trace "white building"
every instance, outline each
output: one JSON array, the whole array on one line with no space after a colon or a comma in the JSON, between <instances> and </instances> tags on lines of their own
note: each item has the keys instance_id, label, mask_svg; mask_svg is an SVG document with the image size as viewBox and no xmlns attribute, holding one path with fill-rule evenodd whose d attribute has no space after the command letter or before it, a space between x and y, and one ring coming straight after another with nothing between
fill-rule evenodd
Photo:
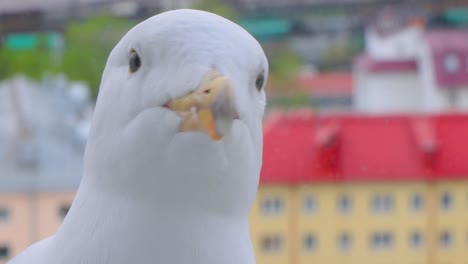
<instances>
[{"instance_id":1,"label":"white building","mask_svg":"<svg viewBox=\"0 0 468 264\"><path fill-rule=\"evenodd\" d=\"M359 112L382 113L427 112L468 111L468 31L452 30L427 31L419 23L409 26L397 28L384 33L375 28L369 28L366 33L366 47L365 54L356 58L353 66L354 88L353 101L355 110Z\"/></svg>"}]
</instances>

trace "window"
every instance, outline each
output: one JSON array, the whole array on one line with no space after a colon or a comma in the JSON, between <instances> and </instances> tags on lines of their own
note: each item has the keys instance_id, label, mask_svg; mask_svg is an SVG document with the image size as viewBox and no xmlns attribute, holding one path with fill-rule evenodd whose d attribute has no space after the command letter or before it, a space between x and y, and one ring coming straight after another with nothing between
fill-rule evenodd
<instances>
[{"instance_id":1,"label":"window","mask_svg":"<svg viewBox=\"0 0 468 264\"><path fill-rule=\"evenodd\" d=\"M393 244L393 235L388 232L375 232L371 237L371 245L373 249L378 250L383 250L391 248Z\"/></svg>"},{"instance_id":2,"label":"window","mask_svg":"<svg viewBox=\"0 0 468 264\"><path fill-rule=\"evenodd\" d=\"M262 251L264 251L266 253L276 253L282 250L283 244L283 240L281 236L279 235L266 235L261 241L261 245Z\"/></svg>"},{"instance_id":3,"label":"window","mask_svg":"<svg viewBox=\"0 0 468 264\"><path fill-rule=\"evenodd\" d=\"M304 237L303 245L305 250L308 251L315 251L318 246L318 242L317 238L315 234L309 234Z\"/></svg>"},{"instance_id":4,"label":"window","mask_svg":"<svg viewBox=\"0 0 468 264\"><path fill-rule=\"evenodd\" d=\"M275 212L280 212L282 211L284 206L283 203L282 199L278 198L276 198L275 200L274 198L273 207Z\"/></svg>"},{"instance_id":5,"label":"window","mask_svg":"<svg viewBox=\"0 0 468 264\"><path fill-rule=\"evenodd\" d=\"M442 248L448 248L452 245L453 241L452 233L446 230L444 231L442 231L439 237L439 241L441 249Z\"/></svg>"},{"instance_id":6,"label":"window","mask_svg":"<svg viewBox=\"0 0 468 264\"><path fill-rule=\"evenodd\" d=\"M352 207L352 202L350 197L348 196L350 195L343 195L339 198L338 203L338 208L341 213L348 213L351 211Z\"/></svg>"},{"instance_id":7,"label":"window","mask_svg":"<svg viewBox=\"0 0 468 264\"><path fill-rule=\"evenodd\" d=\"M313 196L306 196L304 200L303 208L306 213L311 214L315 213L318 209L317 201L315 197Z\"/></svg>"},{"instance_id":8,"label":"window","mask_svg":"<svg viewBox=\"0 0 468 264\"><path fill-rule=\"evenodd\" d=\"M420 231L414 231L410 236L410 244L412 248L418 249L422 247L423 245L423 237Z\"/></svg>"},{"instance_id":9,"label":"window","mask_svg":"<svg viewBox=\"0 0 468 264\"><path fill-rule=\"evenodd\" d=\"M273 200L271 198L268 198L264 199L264 200L262 204L262 209L264 213L271 213L271 212L273 209Z\"/></svg>"},{"instance_id":10,"label":"window","mask_svg":"<svg viewBox=\"0 0 468 264\"><path fill-rule=\"evenodd\" d=\"M70 205L62 205L59 209L59 215L62 219L65 218L68 213L69 209L70 209Z\"/></svg>"},{"instance_id":11,"label":"window","mask_svg":"<svg viewBox=\"0 0 468 264\"><path fill-rule=\"evenodd\" d=\"M445 192L441 195L440 200L440 205L442 209L446 211L450 210L453 206L453 202L454 203L452 194L449 192Z\"/></svg>"},{"instance_id":12,"label":"window","mask_svg":"<svg viewBox=\"0 0 468 264\"><path fill-rule=\"evenodd\" d=\"M393 198L388 194L377 194L372 197L371 206L373 212L378 213L387 213L393 210Z\"/></svg>"},{"instance_id":13,"label":"window","mask_svg":"<svg viewBox=\"0 0 468 264\"><path fill-rule=\"evenodd\" d=\"M0 260L4 260L8 259L10 254L10 250L9 247L4 245L0 245Z\"/></svg>"},{"instance_id":14,"label":"window","mask_svg":"<svg viewBox=\"0 0 468 264\"><path fill-rule=\"evenodd\" d=\"M380 195L373 195L371 201L371 207L372 211L377 212L375 211L380 211L381 204L380 201Z\"/></svg>"},{"instance_id":15,"label":"window","mask_svg":"<svg viewBox=\"0 0 468 264\"><path fill-rule=\"evenodd\" d=\"M262 207L263 212L268 215L277 214L281 213L282 212L284 208L284 204L283 200L279 197L268 197L263 200Z\"/></svg>"},{"instance_id":16,"label":"window","mask_svg":"<svg viewBox=\"0 0 468 264\"><path fill-rule=\"evenodd\" d=\"M415 193L411 196L410 201L410 207L413 212L418 212L422 210L424 205L424 201L422 195L419 193Z\"/></svg>"},{"instance_id":17,"label":"window","mask_svg":"<svg viewBox=\"0 0 468 264\"><path fill-rule=\"evenodd\" d=\"M389 195L385 195L383 198L383 209L385 212L389 212L392 211L394 206L394 202L393 197Z\"/></svg>"},{"instance_id":18,"label":"window","mask_svg":"<svg viewBox=\"0 0 468 264\"><path fill-rule=\"evenodd\" d=\"M351 237L349 233L345 232L344 232L340 234L338 238L338 247L339 251L344 252L349 251L349 250L351 247Z\"/></svg>"},{"instance_id":19,"label":"window","mask_svg":"<svg viewBox=\"0 0 468 264\"><path fill-rule=\"evenodd\" d=\"M3 222L4 222L8 221L9 215L9 211L8 209L4 207L0 207L0 223Z\"/></svg>"}]
</instances>

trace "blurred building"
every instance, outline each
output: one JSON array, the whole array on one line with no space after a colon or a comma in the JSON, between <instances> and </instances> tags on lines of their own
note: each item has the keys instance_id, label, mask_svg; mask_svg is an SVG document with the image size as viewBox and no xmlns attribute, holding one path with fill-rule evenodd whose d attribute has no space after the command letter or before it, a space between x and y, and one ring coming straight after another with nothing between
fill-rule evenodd
<instances>
[{"instance_id":1,"label":"blurred building","mask_svg":"<svg viewBox=\"0 0 468 264\"><path fill-rule=\"evenodd\" d=\"M101 12L113 13L117 15L128 16L148 15L153 15L157 12L180 8L187 8L199 2L201 0L43 0L39 1L33 0L24 0L20 1L10 0L0 1L0 15L5 14L19 14L32 11L38 11L44 14L46 18L60 18L67 19L90 15Z\"/></svg>"},{"instance_id":2,"label":"blurred building","mask_svg":"<svg viewBox=\"0 0 468 264\"><path fill-rule=\"evenodd\" d=\"M352 108L353 84L353 75L349 72L324 72L320 73L316 72L306 72L304 73L300 73L297 77L297 84L301 90L306 91L312 104L317 112L325 113L350 111Z\"/></svg>"},{"instance_id":3,"label":"blurred building","mask_svg":"<svg viewBox=\"0 0 468 264\"><path fill-rule=\"evenodd\" d=\"M250 216L252 239L259 264L342 263L394 263L423 264L466 263L466 253L468 249L468 195L468 143L464 138L468 133L468 115L452 115L366 116L344 116L324 117L314 115L305 110L288 114L273 113L264 125L264 158L259 191Z\"/></svg>"},{"instance_id":4,"label":"blurred building","mask_svg":"<svg viewBox=\"0 0 468 264\"><path fill-rule=\"evenodd\" d=\"M366 31L366 47L365 54L356 58L353 69L355 83L354 94L354 106L357 111L373 113L424 112L468 111L468 41L468 31L451 29L429 30L424 28L422 21L414 20L409 24L398 23L397 17L389 16L381 18L382 22L372 26Z\"/></svg>"},{"instance_id":5,"label":"blurred building","mask_svg":"<svg viewBox=\"0 0 468 264\"><path fill-rule=\"evenodd\" d=\"M82 158L92 109L86 87L79 83L70 83L63 78L48 78L41 85L24 78L18 77L11 80L0 83L0 263L17 254L33 243L56 232L70 206L82 175Z\"/></svg>"},{"instance_id":6,"label":"blurred building","mask_svg":"<svg viewBox=\"0 0 468 264\"><path fill-rule=\"evenodd\" d=\"M34 0L15 1L14 0L4 0L0 2L0 46L5 45L15 48L19 42L21 48L37 45L38 37L37 33L42 32L47 34L48 41L55 49L56 41L63 42L63 33L68 23L72 20L77 20L101 13L111 14L115 16L130 18L134 18L141 20L163 11L180 8L187 8L192 6L200 0L160 0L156 1L146 0L45 0L38 1Z\"/></svg>"}]
</instances>

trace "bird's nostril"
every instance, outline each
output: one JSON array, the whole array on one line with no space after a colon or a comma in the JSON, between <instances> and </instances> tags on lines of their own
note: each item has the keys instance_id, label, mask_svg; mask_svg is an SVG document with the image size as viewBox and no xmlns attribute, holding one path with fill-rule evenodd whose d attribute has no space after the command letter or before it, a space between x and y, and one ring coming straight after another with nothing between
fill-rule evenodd
<instances>
[{"instance_id":1,"label":"bird's nostril","mask_svg":"<svg viewBox=\"0 0 468 264\"><path fill-rule=\"evenodd\" d=\"M211 90L209 89L208 89L204 91L205 94L209 94Z\"/></svg>"}]
</instances>

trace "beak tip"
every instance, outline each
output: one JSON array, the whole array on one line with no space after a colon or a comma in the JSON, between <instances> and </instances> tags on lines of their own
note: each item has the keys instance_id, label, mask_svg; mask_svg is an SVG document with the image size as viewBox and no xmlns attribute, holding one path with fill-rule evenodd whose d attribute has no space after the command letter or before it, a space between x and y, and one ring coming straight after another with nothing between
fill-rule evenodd
<instances>
[{"instance_id":1,"label":"beak tip","mask_svg":"<svg viewBox=\"0 0 468 264\"><path fill-rule=\"evenodd\" d=\"M204 78L198 89L183 97L166 102L163 106L175 112L184 117L181 126L181 131L202 131L209 134L212 140L217 141L230 134L234 118L239 120L239 115L236 110L233 89L228 78L220 74L209 73Z\"/></svg>"}]
</instances>

